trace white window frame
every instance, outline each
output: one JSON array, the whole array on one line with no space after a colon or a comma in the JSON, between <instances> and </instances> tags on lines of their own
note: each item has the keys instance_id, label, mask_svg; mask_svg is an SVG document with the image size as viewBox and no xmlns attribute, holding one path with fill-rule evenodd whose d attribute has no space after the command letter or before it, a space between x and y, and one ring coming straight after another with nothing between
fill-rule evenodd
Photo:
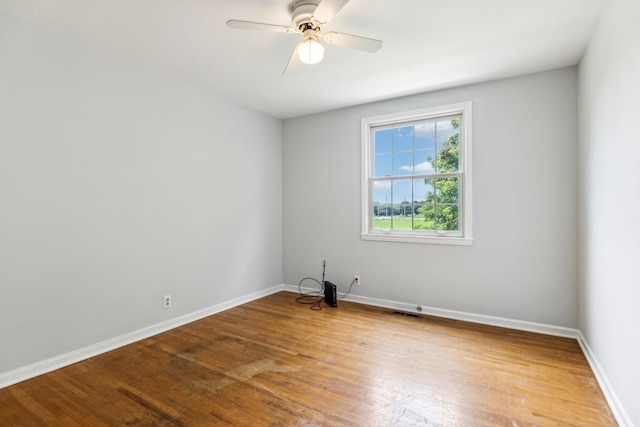
<instances>
[{"instance_id":1,"label":"white window frame","mask_svg":"<svg viewBox=\"0 0 640 427\"><path fill-rule=\"evenodd\" d=\"M471 101L393 114L362 118L361 123L361 227L361 239L396 242L437 244L460 245L472 245L472 125L472 105ZM375 154L373 150L373 128L441 117L461 114L459 143L460 167L462 175L459 221L460 236L452 236L448 232L427 234L409 230L373 230L372 181L373 164Z\"/></svg>"}]
</instances>

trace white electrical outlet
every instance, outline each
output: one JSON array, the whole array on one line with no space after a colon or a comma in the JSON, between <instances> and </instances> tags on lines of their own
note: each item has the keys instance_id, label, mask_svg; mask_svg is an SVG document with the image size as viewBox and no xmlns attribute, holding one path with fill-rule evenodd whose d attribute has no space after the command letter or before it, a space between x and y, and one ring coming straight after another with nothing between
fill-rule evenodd
<instances>
[{"instance_id":1,"label":"white electrical outlet","mask_svg":"<svg viewBox=\"0 0 640 427\"><path fill-rule=\"evenodd\" d=\"M171 299L171 295L165 295L164 298L164 303L163 307L166 309L171 307L172 300Z\"/></svg>"},{"instance_id":2,"label":"white electrical outlet","mask_svg":"<svg viewBox=\"0 0 640 427\"><path fill-rule=\"evenodd\" d=\"M362 285L361 284L360 276L356 274L355 276L354 274L354 285L358 286Z\"/></svg>"}]
</instances>

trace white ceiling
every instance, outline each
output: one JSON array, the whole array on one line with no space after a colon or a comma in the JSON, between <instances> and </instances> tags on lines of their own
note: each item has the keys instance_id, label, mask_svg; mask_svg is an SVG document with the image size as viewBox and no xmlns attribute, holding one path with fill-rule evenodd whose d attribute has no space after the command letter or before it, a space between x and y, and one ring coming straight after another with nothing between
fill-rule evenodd
<instances>
[{"instance_id":1,"label":"white ceiling","mask_svg":"<svg viewBox=\"0 0 640 427\"><path fill-rule=\"evenodd\" d=\"M94 47L142 61L217 94L279 118L289 118L394 97L574 65L578 63L607 0L351 0L323 30L343 32L383 40L384 44L381 50L373 54L335 46L327 46L324 63L306 67L293 76L283 76L282 71L301 36L228 29L225 23L229 18L290 26L289 0L0 0L0 13L5 13L84 42Z\"/></svg>"}]
</instances>

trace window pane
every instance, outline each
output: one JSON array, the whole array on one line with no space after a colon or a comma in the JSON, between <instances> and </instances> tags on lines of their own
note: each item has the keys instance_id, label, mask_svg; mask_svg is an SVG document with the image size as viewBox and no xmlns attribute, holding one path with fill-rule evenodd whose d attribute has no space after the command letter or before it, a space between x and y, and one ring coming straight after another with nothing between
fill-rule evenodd
<instances>
[{"instance_id":1,"label":"window pane","mask_svg":"<svg viewBox=\"0 0 640 427\"><path fill-rule=\"evenodd\" d=\"M437 230L441 230L458 231L458 205L436 205L436 220Z\"/></svg>"},{"instance_id":2,"label":"window pane","mask_svg":"<svg viewBox=\"0 0 640 427\"><path fill-rule=\"evenodd\" d=\"M436 121L436 146L441 147L447 145L451 138L455 138L457 146L457 137L453 137L458 133L458 129L454 129L454 122L457 122L449 118L444 119L440 119Z\"/></svg>"},{"instance_id":3,"label":"window pane","mask_svg":"<svg viewBox=\"0 0 640 427\"><path fill-rule=\"evenodd\" d=\"M399 204L404 201L411 201L412 197L412 180L408 179L404 179L400 180L394 180L392 185L393 191L392 195L393 197L393 204L395 205Z\"/></svg>"},{"instance_id":4,"label":"window pane","mask_svg":"<svg viewBox=\"0 0 640 427\"><path fill-rule=\"evenodd\" d=\"M437 154L436 168L438 173L454 172L458 172L459 160L459 148L456 146L446 146L438 149Z\"/></svg>"},{"instance_id":5,"label":"window pane","mask_svg":"<svg viewBox=\"0 0 640 427\"><path fill-rule=\"evenodd\" d=\"M391 203L392 199L391 194L391 181L373 181L373 198L373 229L390 229L391 223Z\"/></svg>"},{"instance_id":6,"label":"window pane","mask_svg":"<svg viewBox=\"0 0 640 427\"><path fill-rule=\"evenodd\" d=\"M382 155L375 155L375 164L374 166L375 172L374 176L377 177L392 176L392 154L384 154Z\"/></svg>"},{"instance_id":7,"label":"window pane","mask_svg":"<svg viewBox=\"0 0 640 427\"><path fill-rule=\"evenodd\" d=\"M392 153L392 129L385 129L383 130L378 130L374 132L375 150L374 149L375 154L388 153Z\"/></svg>"},{"instance_id":8,"label":"window pane","mask_svg":"<svg viewBox=\"0 0 640 427\"><path fill-rule=\"evenodd\" d=\"M437 155L436 168L438 173L449 172L455 172L459 170L459 118L447 118L449 119L438 120L436 124L437 142Z\"/></svg>"},{"instance_id":9,"label":"window pane","mask_svg":"<svg viewBox=\"0 0 640 427\"><path fill-rule=\"evenodd\" d=\"M400 153L394 153L394 175L406 175L413 174L413 152L402 152Z\"/></svg>"},{"instance_id":10,"label":"window pane","mask_svg":"<svg viewBox=\"0 0 640 427\"><path fill-rule=\"evenodd\" d=\"M434 205L430 203L425 203L420 209L415 221L415 229L422 230L435 230L435 212Z\"/></svg>"},{"instance_id":11,"label":"window pane","mask_svg":"<svg viewBox=\"0 0 640 427\"><path fill-rule=\"evenodd\" d=\"M414 126L415 139L414 144L416 150L420 149L433 148L435 143L435 120L431 120L418 123Z\"/></svg>"},{"instance_id":12,"label":"window pane","mask_svg":"<svg viewBox=\"0 0 640 427\"><path fill-rule=\"evenodd\" d=\"M406 127L397 128L393 129L393 152L405 151L409 151L413 150L413 126L404 126Z\"/></svg>"},{"instance_id":13,"label":"window pane","mask_svg":"<svg viewBox=\"0 0 640 427\"><path fill-rule=\"evenodd\" d=\"M392 228L395 230L411 230L411 209L412 187L412 180L408 179L394 181L392 186L393 192L392 191L393 200L393 215Z\"/></svg>"},{"instance_id":14,"label":"window pane","mask_svg":"<svg viewBox=\"0 0 640 427\"><path fill-rule=\"evenodd\" d=\"M459 200L459 181L457 177L453 177L449 178L443 178L435 179L436 193L436 199L435 197L437 203L450 203L457 204Z\"/></svg>"},{"instance_id":15,"label":"window pane","mask_svg":"<svg viewBox=\"0 0 640 427\"><path fill-rule=\"evenodd\" d=\"M424 179L413 179L413 198L414 204L424 204L427 198L427 194L432 191L432 187L428 181Z\"/></svg>"},{"instance_id":16,"label":"window pane","mask_svg":"<svg viewBox=\"0 0 640 427\"><path fill-rule=\"evenodd\" d=\"M427 225L425 220L424 207L428 193L433 191L429 182L424 179L413 179L413 199L414 229L427 229ZM433 217L431 217L431 227L433 230Z\"/></svg>"},{"instance_id":17,"label":"window pane","mask_svg":"<svg viewBox=\"0 0 640 427\"><path fill-rule=\"evenodd\" d=\"M426 174L435 173L434 168L435 160L434 162L435 154L435 150L432 149L430 150L415 151L414 162L414 174Z\"/></svg>"}]
</instances>

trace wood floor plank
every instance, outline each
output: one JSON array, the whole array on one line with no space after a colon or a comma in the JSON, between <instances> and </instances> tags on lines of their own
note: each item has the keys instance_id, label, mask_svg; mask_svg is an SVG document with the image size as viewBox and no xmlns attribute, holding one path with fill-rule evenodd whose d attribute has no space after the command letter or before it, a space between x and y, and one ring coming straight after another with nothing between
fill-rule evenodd
<instances>
[{"instance_id":1,"label":"wood floor plank","mask_svg":"<svg viewBox=\"0 0 640 427\"><path fill-rule=\"evenodd\" d=\"M176 426L269 426L273 425L386 426L615 426L616 422L576 340L425 316L415 318L391 314L391 310L345 302L338 307L315 311L295 302L295 294L281 292L27 381L0 390L0 426L74 425L109 426L131 425Z\"/></svg>"}]
</instances>

